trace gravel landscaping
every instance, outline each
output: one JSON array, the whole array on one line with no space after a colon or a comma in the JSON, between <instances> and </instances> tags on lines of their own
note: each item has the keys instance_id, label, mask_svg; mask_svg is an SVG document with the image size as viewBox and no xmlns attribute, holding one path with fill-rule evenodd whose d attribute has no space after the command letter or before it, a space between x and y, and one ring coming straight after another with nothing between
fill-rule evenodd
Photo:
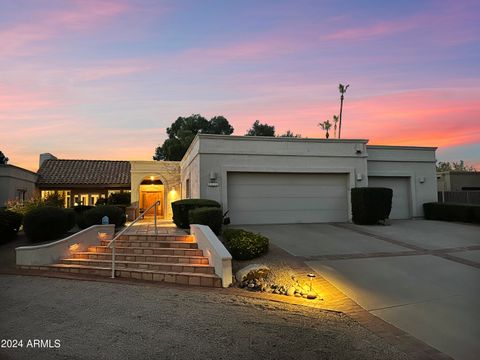
<instances>
[{"instance_id":1,"label":"gravel landscaping","mask_svg":"<svg viewBox=\"0 0 480 360\"><path fill-rule=\"evenodd\" d=\"M2 339L23 339L24 348L15 349L0 349L0 359L120 359L132 358L141 359L375 359L407 359L406 355L390 345L343 314L305 307L247 298L230 294L228 290L204 290L191 288L84 281L24 276L0 275L2 281L0 324ZM34 349L25 347L28 339L60 340L60 348Z\"/></svg>"}]
</instances>

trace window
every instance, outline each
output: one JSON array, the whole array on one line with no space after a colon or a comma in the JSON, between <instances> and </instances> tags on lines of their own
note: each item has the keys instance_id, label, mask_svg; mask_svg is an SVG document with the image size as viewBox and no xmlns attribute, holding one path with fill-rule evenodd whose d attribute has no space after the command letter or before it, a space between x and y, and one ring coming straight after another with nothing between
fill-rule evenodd
<instances>
[{"instance_id":1,"label":"window","mask_svg":"<svg viewBox=\"0 0 480 360\"><path fill-rule=\"evenodd\" d=\"M190 180L191 179L186 179L186 198L190 198L191 196Z\"/></svg>"},{"instance_id":2,"label":"window","mask_svg":"<svg viewBox=\"0 0 480 360\"><path fill-rule=\"evenodd\" d=\"M22 202L26 200L26 190L24 189L17 189L17 199Z\"/></svg>"}]
</instances>

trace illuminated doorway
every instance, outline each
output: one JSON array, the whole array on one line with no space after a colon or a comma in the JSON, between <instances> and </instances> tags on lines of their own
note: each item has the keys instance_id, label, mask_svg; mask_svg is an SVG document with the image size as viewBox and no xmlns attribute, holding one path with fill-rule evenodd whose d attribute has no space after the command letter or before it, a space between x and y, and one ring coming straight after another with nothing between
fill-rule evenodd
<instances>
[{"instance_id":1,"label":"illuminated doorway","mask_svg":"<svg viewBox=\"0 0 480 360\"><path fill-rule=\"evenodd\" d=\"M164 218L164 186L159 177L153 176L149 176L144 178L140 185L140 189L139 190L140 194L139 203L140 212L143 213L145 212L145 215L152 216L154 215L154 207L146 212L145 211L150 207L157 201L160 202L157 208L157 214L160 218Z\"/></svg>"}]
</instances>

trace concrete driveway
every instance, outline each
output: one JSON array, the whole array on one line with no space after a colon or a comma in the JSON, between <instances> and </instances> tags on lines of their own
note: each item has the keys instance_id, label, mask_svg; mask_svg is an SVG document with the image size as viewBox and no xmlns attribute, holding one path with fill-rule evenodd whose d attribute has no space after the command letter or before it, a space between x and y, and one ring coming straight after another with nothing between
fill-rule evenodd
<instances>
[{"instance_id":1,"label":"concrete driveway","mask_svg":"<svg viewBox=\"0 0 480 360\"><path fill-rule=\"evenodd\" d=\"M248 230L259 232L269 237L271 241L290 253L303 259L312 268L368 311L456 359L478 359L480 349L480 227L475 225L419 220L392 221L391 226L359 226L352 224L311 224L244 226Z\"/></svg>"}]
</instances>

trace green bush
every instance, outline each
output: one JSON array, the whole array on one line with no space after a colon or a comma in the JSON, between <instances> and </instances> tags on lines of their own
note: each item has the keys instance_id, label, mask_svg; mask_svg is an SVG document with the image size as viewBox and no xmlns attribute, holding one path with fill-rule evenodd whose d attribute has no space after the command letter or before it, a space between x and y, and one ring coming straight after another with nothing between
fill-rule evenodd
<instances>
[{"instance_id":1,"label":"green bush","mask_svg":"<svg viewBox=\"0 0 480 360\"><path fill-rule=\"evenodd\" d=\"M24 201L16 200L11 200L7 202L7 209L11 211L22 215L23 216L30 211L36 208L42 207L46 205L45 204L44 201L40 198L32 198L32 199Z\"/></svg>"},{"instance_id":2,"label":"green bush","mask_svg":"<svg viewBox=\"0 0 480 360\"><path fill-rule=\"evenodd\" d=\"M235 260L249 260L260 256L264 254L268 251L269 243L269 239L262 235L250 232L240 229L228 229L223 231L223 238L225 246Z\"/></svg>"},{"instance_id":3,"label":"green bush","mask_svg":"<svg viewBox=\"0 0 480 360\"><path fill-rule=\"evenodd\" d=\"M89 210L95 207L93 206L83 205L74 206L72 209L75 216L75 222L80 229L83 229L87 227L85 221L84 213L88 210Z\"/></svg>"},{"instance_id":4,"label":"green bush","mask_svg":"<svg viewBox=\"0 0 480 360\"><path fill-rule=\"evenodd\" d=\"M182 200L179 200L172 203L173 221L177 227L185 229L189 228L190 223L189 220L189 211L197 208L206 207L216 207L220 208L221 206L219 203L213 200L203 199L186 199Z\"/></svg>"},{"instance_id":5,"label":"green bush","mask_svg":"<svg viewBox=\"0 0 480 360\"><path fill-rule=\"evenodd\" d=\"M21 226L23 217L21 214L6 210L1 209L0 212L0 243L5 242L9 240L15 236L19 230Z\"/></svg>"},{"instance_id":6,"label":"green bush","mask_svg":"<svg viewBox=\"0 0 480 360\"><path fill-rule=\"evenodd\" d=\"M102 224L102 218L106 215L109 219L109 224L113 224L117 227L120 227L124 225L126 221L126 216L124 211L120 208L116 206L106 205L100 205L102 206L97 206L89 210L85 211L83 215L85 223L84 222L85 227L89 227L95 225Z\"/></svg>"},{"instance_id":7,"label":"green bush","mask_svg":"<svg viewBox=\"0 0 480 360\"><path fill-rule=\"evenodd\" d=\"M24 229L25 233L30 240L34 242L38 242L52 240L56 239L70 230L74 222L74 215L72 211L55 207L43 206L31 210L24 216Z\"/></svg>"},{"instance_id":8,"label":"green bush","mask_svg":"<svg viewBox=\"0 0 480 360\"><path fill-rule=\"evenodd\" d=\"M217 235L219 235L221 231L222 227L223 219L223 214L221 208L215 207L202 207L200 208L196 208L189 211L189 224L197 224L206 225L210 227L213 232Z\"/></svg>"},{"instance_id":9,"label":"green bush","mask_svg":"<svg viewBox=\"0 0 480 360\"><path fill-rule=\"evenodd\" d=\"M124 205L129 206L131 203L131 194L128 192L125 192L121 193L113 193L108 197L107 202L108 205Z\"/></svg>"},{"instance_id":10,"label":"green bush","mask_svg":"<svg viewBox=\"0 0 480 360\"><path fill-rule=\"evenodd\" d=\"M360 188L351 188L352 219L354 223L366 225L371 224L376 224L378 221L387 219L389 216L391 211L392 203L393 190L388 188L360 187Z\"/></svg>"},{"instance_id":11,"label":"green bush","mask_svg":"<svg viewBox=\"0 0 480 360\"><path fill-rule=\"evenodd\" d=\"M440 203L427 203L423 204L424 213L426 219L431 220L453 221L466 222L480 223L480 205L468 204L444 203Z\"/></svg>"}]
</instances>

